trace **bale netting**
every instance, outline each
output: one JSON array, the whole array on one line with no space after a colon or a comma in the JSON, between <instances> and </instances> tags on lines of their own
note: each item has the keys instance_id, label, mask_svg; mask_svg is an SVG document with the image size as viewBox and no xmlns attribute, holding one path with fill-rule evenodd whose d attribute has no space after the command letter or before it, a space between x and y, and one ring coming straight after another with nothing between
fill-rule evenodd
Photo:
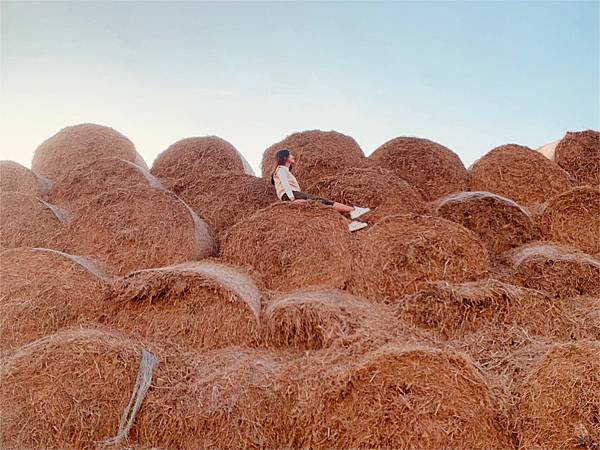
<instances>
[{"instance_id":1,"label":"bale netting","mask_svg":"<svg viewBox=\"0 0 600 450\"><path fill-rule=\"evenodd\" d=\"M0 161L0 192L15 192L32 195L42 195L49 187L51 183L43 177L39 177L29 169L15 162L14 161Z\"/></svg>"},{"instance_id":2,"label":"bale netting","mask_svg":"<svg viewBox=\"0 0 600 450\"><path fill-rule=\"evenodd\" d=\"M263 178L271 180L275 154L282 149L289 149L296 159L293 169L294 173L303 189L322 178L335 174L346 168L359 167L364 163L364 153L355 140L349 136L333 131L310 130L292 134L279 142L266 149L263 155L261 165Z\"/></svg>"},{"instance_id":3,"label":"bale netting","mask_svg":"<svg viewBox=\"0 0 600 450\"><path fill-rule=\"evenodd\" d=\"M107 299L111 327L138 337L167 342L189 348L217 348L234 345L255 346L261 342L261 294L252 278L242 270L220 263L208 260L160 268L137 271L116 282Z\"/></svg>"},{"instance_id":4,"label":"bale netting","mask_svg":"<svg viewBox=\"0 0 600 450\"><path fill-rule=\"evenodd\" d=\"M353 245L347 224L339 213L316 202L310 202L303 204L280 202L259 211L253 215L239 222L228 231L221 246L221 255L225 261L244 267L259 274L268 289L283 292L288 292L302 287L319 286L337 288L343 288L350 277Z\"/></svg>"},{"instance_id":5,"label":"bale netting","mask_svg":"<svg viewBox=\"0 0 600 450\"><path fill-rule=\"evenodd\" d=\"M462 192L444 197L436 202L433 208L436 215L460 224L477 234L492 254L498 254L538 238L537 230L530 212L511 200L489 192Z\"/></svg>"},{"instance_id":6,"label":"bale netting","mask_svg":"<svg viewBox=\"0 0 600 450\"><path fill-rule=\"evenodd\" d=\"M374 302L397 303L406 295L418 291L426 281L436 281L463 282L485 278L488 270L488 253L484 245L474 233L458 224L441 218L423 216L405 215L386 218L365 231L358 241L358 252L354 260L354 266L349 287L351 292Z\"/></svg>"},{"instance_id":7,"label":"bale netting","mask_svg":"<svg viewBox=\"0 0 600 450\"><path fill-rule=\"evenodd\" d=\"M127 189L118 188L101 194L91 199L83 206L77 210L65 233L65 245L69 252L97 259L115 267L121 275L144 268L160 267L211 256L215 251L215 243L207 226L188 206L171 192L149 187L135 186Z\"/></svg>"},{"instance_id":8,"label":"bale netting","mask_svg":"<svg viewBox=\"0 0 600 450\"><path fill-rule=\"evenodd\" d=\"M36 173L47 177L54 181L63 177L71 170L80 164L88 163L97 159L112 157L128 160L146 168L146 164L136 151L134 144L126 137L112 128L95 124L82 124L64 128L41 144L35 151L32 162L32 170Z\"/></svg>"},{"instance_id":9,"label":"bale netting","mask_svg":"<svg viewBox=\"0 0 600 450\"><path fill-rule=\"evenodd\" d=\"M121 188L125 189L140 185L162 189L160 182L148 172L148 170L129 161L117 158L102 158L78 166L74 168L57 181L49 191L47 196L50 201L66 208L75 209L86 204L92 198L103 192Z\"/></svg>"},{"instance_id":10,"label":"bale netting","mask_svg":"<svg viewBox=\"0 0 600 450\"><path fill-rule=\"evenodd\" d=\"M0 217L0 250L8 248L25 247L55 247L59 245L59 235L66 225L66 213L58 207L45 202L36 196L14 192L0 192L0 202L2 213Z\"/></svg>"},{"instance_id":11,"label":"bale netting","mask_svg":"<svg viewBox=\"0 0 600 450\"><path fill-rule=\"evenodd\" d=\"M568 132L562 140L558 143L555 153L555 160L559 165L573 176L579 183L592 185L597 187L600 183L600 132L591 130L576 132Z\"/></svg>"},{"instance_id":12,"label":"bale netting","mask_svg":"<svg viewBox=\"0 0 600 450\"><path fill-rule=\"evenodd\" d=\"M559 448L564 449L596 449L600 444L600 426L599 422L600 400L600 341L581 341L580 342L557 345L550 349L526 375L518 389L519 400L513 412L520 448L535 449Z\"/></svg>"},{"instance_id":13,"label":"bale netting","mask_svg":"<svg viewBox=\"0 0 600 450\"><path fill-rule=\"evenodd\" d=\"M399 137L386 142L374 151L368 158L370 164L378 167L389 168L399 177L409 183L422 194L423 199L430 201L445 195L456 192L469 190L469 178L466 169L458 156L451 150L430 140L412 137Z\"/></svg>"},{"instance_id":14,"label":"bale netting","mask_svg":"<svg viewBox=\"0 0 600 450\"><path fill-rule=\"evenodd\" d=\"M600 256L600 188L588 186L575 188L557 196L542 205L540 213L536 218L536 222L545 238L551 241L573 246L586 253Z\"/></svg>"},{"instance_id":15,"label":"bale netting","mask_svg":"<svg viewBox=\"0 0 600 450\"><path fill-rule=\"evenodd\" d=\"M472 190L491 192L508 198L522 205L529 207L534 207L555 196L571 188L573 184L570 175L555 163L549 160L541 154L524 146L513 144L508 144L494 148L472 165L469 169Z\"/></svg>"},{"instance_id":16,"label":"bale netting","mask_svg":"<svg viewBox=\"0 0 600 450\"><path fill-rule=\"evenodd\" d=\"M243 159L235 147L225 140L216 136L206 136L202 137L191 137L180 140L171 145L156 158L150 172L178 195L181 189L197 180L217 172L230 172L242 174L246 172Z\"/></svg>"},{"instance_id":17,"label":"bale netting","mask_svg":"<svg viewBox=\"0 0 600 450\"><path fill-rule=\"evenodd\" d=\"M374 223L389 215L412 213L421 214L429 211L419 192L405 181L397 177L392 171L381 168L350 168L321 179L307 188L307 192L353 206L369 207L371 211L360 219L364 221Z\"/></svg>"}]
</instances>

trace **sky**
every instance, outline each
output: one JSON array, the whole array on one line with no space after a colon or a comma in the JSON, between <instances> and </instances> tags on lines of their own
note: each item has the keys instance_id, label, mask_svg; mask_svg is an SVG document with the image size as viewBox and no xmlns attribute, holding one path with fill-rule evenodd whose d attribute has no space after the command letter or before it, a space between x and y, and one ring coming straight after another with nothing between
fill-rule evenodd
<instances>
[{"instance_id":1,"label":"sky","mask_svg":"<svg viewBox=\"0 0 600 450\"><path fill-rule=\"evenodd\" d=\"M344 2L206 2L114 1L92 2L0 2L0 159L14 160L29 167L35 147L63 127L88 122L111 126L130 138L149 166L158 154L180 138L215 134L234 144L257 171L264 149L294 132L310 129L335 130L354 137L367 155L388 140L401 135L432 139L454 150L467 166L495 146L513 142L535 148L562 137L567 130L600 129L600 1Z\"/></svg>"}]
</instances>

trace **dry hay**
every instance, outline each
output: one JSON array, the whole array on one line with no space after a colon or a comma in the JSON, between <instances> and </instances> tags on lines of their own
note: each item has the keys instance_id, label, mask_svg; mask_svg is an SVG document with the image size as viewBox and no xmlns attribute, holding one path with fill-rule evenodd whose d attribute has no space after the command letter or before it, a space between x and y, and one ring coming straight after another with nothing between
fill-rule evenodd
<instances>
[{"instance_id":1,"label":"dry hay","mask_svg":"<svg viewBox=\"0 0 600 450\"><path fill-rule=\"evenodd\" d=\"M57 235L65 228L66 214L59 208L31 195L14 192L0 192L0 202L2 213L0 217L0 249L23 247L57 247Z\"/></svg>"},{"instance_id":2,"label":"dry hay","mask_svg":"<svg viewBox=\"0 0 600 450\"><path fill-rule=\"evenodd\" d=\"M75 209L86 204L92 198L103 192L119 189L125 189L139 185L153 187L161 189L162 187L159 181L150 174L146 169L126 160L117 158L103 158L77 166L71 170L55 183L48 193L48 198L51 202L71 209Z\"/></svg>"},{"instance_id":3,"label":"dry hay","mask_svg":"<svg viewBox=\"0 0 600 450\"><path fill-rule=\"evenodd\" d=\"M349 136L333 131L310 130L291 134L283 140L267 148L263 154L261 165L262 171L262 176L270 182L275 161L274 158L277 151L284 149L290 150L296 159L293 169L294 173L303 189L316 182L321 178L333 175L347 168L358 167L364 163L364 153L355 140Z\"/></svg>"},{"instance_id":4,"label":"dry hay","mask_svg":"<svg viewBox=\"0 0 600 450\"><path fill-rule=\"evenodd\" d=\"M584 186L575 188L557 196L542 205L540 214L536 217L536 221L544 237L549 240L574 246L586 253L594 255L600 255L600 191L598 187Z\"/></svg>"},{"instance_id":5,"label":"dry hay","mask_svg":"<svg viewBox=\"0 0 600 450\"><path fill-rule=\"evenodd\" d=\"M251 175L231 173L219 173L207 175L181 188L179 195L190 207L206 220L218 238L222 238L225 231L242 219L251 215L258 210L268 206L278 200L273 187L268 181Z\"/></svg>"},{"instance_id":6,"label":"dry hay","mask_svg":"<svg viewBox=\"0 0 600 450\"><path fill-rule=\"evenodd\" d=\"M469 186L469 178L466 169L458 156L451 150L435 142L425 139L410 137L399 137L386 142L374 151L368 158L370 164L392 170L396 175L410 184L421 193L423 199L430 201L448 194L468 190Z\"/></svg>"},{"instance_id":7,"label":"dry hay","mask_svg":"<svg viewBox=\"0 0 600 450\"><path fill-rule=\"evenodd\" d=\"M536 151L543 155L547 158L553 161L555 160L555 154L556 148L558 144L560 141L560 139L553 142L548 143L536 149Z\"/></svg>"},{"instance_id":8,"label":"dry hay","mask_svg":"<svg viewBox=\"0 0 600 450\"><path fill-rule=\"evenodd\" d=\"M592 130L577 132L568 132L562 140L558 143L555 153L555 161L564 169L568 172L580 183L596 186L600 185L600 132Z\"/></svg>"},{"instance_id":9,"label":"dry hay","mask_svg":"<svg viewBox=\"0 0 600 450\"><path fill-rule=\"evenodd\" d=\"M405 181L395 176L392 171L381 168L351 168L321 179L307 188L306 192L353 206L369 207L372 211L360 219L372 224L387 216L399 214L412 213L420 214L427 212L428 208L417 191Z\"/></svg>"},{"instance_id":10,"label":"dry hay","mask_svg":"<svg viewBox=\"0 0 600 450\"><path fill-rule=\"evenodd\" d=\"M488 252L483 244L474 233L455 223L441 218L422 216L411 216L406 215L386 218L362 234L358 243L358 253L354 259L354 265L350 288L351 292L374 302L397 303L406 295L416 292L426 281L443 281L456 282L473 281L485 277L488 269Z\"/></svg>"},{"instance_id":11,"label":"dry hay","mask_svg":"<svg viewBox=\"0 0 600 450\"><path fill-rule=\"evenodd\" d=\"M78 165L90 162L97 159L112 157L124 159L133 162L145 168L148 168L142 158L137 154L134 144L126 137L112 128L95 124L82 124L64 128L41 144L35 151L32 162L32 170L38 174L45 176L53 180L57 180L61 178Z\"/></svg>"},{"instance_id":12,"label":"dry hay","mask_svg":"<svg viewBox=\"0 0 600 450\"><path fill-rule=\"evenodd\" d=\"M121 275L135 270L164 266L211 256L215 250L215 244L206 224L182 201L170 192L149 187L135 186L127 189L118 188L101 194L91 199L77 211L65 234L66 248L72 253L98 259L116 268Z\"/></svg>"},{"instance_id":13,"label":"dry hay","mask_svg":"<svg viewBox=\"0 0 600 450\"><path fill-rule=\"evenodd\" d=\"M224 260L256 272L262 277L267 288L277 291L288 292L302 287L319 286L343 288L350 276L353 245L347 226L341 215L333 210L315 202L301 204L285 202L281 202L263 209L233 226L226 235L221 246L221 253Z\"/></svg>"},{"instance_id":14,"label":"dry hay","mask_svg":"<svg viewBox=\"0 0 600 450\"><path fill-rule=\"evenodd\" d=\"M148 269L132 273L117 282L107 299L111 304L108 316L112 318L111 327L141 337L194 348L218 348L233 345L255 346L259 343L261 330L261 294L251 277L239 269L212 261L204 261L154 269Z\"/></svg>"},{"instance_id":15,"label":"dry hay","mask_svg":"<svg viewBox=\"0 0 600 450\"><path fill-rule=\"evenodd\" d=\"M235 147L225 140L216 136L206 136L202 137L191 137L180 140L171 145L156 158L150 172L168 187L178 194L183 188L192 183L216 172L232 172L242 174L246 172L243 159Z\"/></svg>"},{"instance_id":16,"label":"dry hay","mask_svg":"<svg viewBox=\"0 0 600 450\"><path fill-rule=\"evenodd\" d=\"M39 177L33 172L27 168L13 161L0 161L0 192L15 192L32 195L41 195L48 189L51 183L43 177Z\"/></svg>"},{"instance_id":17,"label":"dry hay","mask_svg":"<svg viewBox=\"0 0 600 450\"><path fill-rule=\"evenodd\" d=\"M528 242L537 238L537 231L529 211L511 200L489 192L462 192L445 197L436 202L434 206L434 214L460 224L477 234L492 254L500 253Z\"/></svg>"},{"instance_id":18,"label":"dry hay","mask_svg":"<svg viewBox=\"0 0 600 450\"><path fill-rule=\"evenodd\" d=\"M473 164L469 169L472 190L491 192L508 198L524 206L533 207L571 188L573 184L570 175L559 166L542 155L524 146L513 144L507 144L493 149Z\"/></svg>"},{"instance_id":19,"label":"dry hay","mask_svg":"<svg viewBox=\"0 0 600 450\"><path fill-rule=\"evenodd\" d=\"M597 449L600 445L600 341L581 341L574 343L556 345L548 351L526 375L518 389L519 400L513 412L520 448L527 449L548 449L552 448L571 449Z\"/></svg>"}]
</instances>

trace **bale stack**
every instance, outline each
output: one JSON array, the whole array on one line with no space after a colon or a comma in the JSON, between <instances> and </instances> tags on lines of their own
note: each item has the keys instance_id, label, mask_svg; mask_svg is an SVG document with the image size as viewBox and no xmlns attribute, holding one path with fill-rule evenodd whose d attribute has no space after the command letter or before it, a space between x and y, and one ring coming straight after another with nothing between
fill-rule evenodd
<instances>
[{"instance_id":1,"label":"bale stack","mask_svg":"<svg viewBox=\"0 0 600 450\"><path fill-rule=\"evenodd\" d=\"M555 163L549 160L541 154L524 146L513 144L508 144L494 148L472 165L469 169L472 190L491 192L508 198L522 205L529 207L534 207L555 196L571 188L573 184L570 175Z\"/></svg>"},{"instance_id":2,"label":"bale stack","mask_svg":"<svg viewBox=\"0 0 600 450\"><path fill-rule=\"evenodd\" d=\"M469 176L459 157L451 150L439 144L429 140L411 137L398 137L385 143L375 150L368 158L370 165L391 169L400 178L406 181L419 191L425 200L431 201L442 196L457 192L469 190Z\"/></svg>"},{"instance_id":3,"label":"bale stack","mask_svg":"<svg viewBox=\"0 0 600 450\"><path fill-rule=\"evenodd\" d=\"M39 177L29 169L15 162L14 161L0 161L0 192L17 192L22 194L35 195L43 195L49 187L51 183L43 177Z\"/></svg>"},{"instance_id":4,"label":"bale stack","mask_svg":"<svg viewBox=\"0 0 600 450\"><path fill-rule=\"evenodd\" d=\"M373 302L397 303L406 295L418 291L424 282L443 280L453 282L473 281L485 277L488 270L488 253L484 245L474 233L455 223L441 218L408 215L388 217L363 233L358 243L358 253L355 259L350 287L350 291Z\"/></svg>"},{"instance_id":5,"label":"bale stack","mask_svg":"<svg viewBox=\"0 0 600 450\"><path fill-rule=\"evenodd\" d=\"M600 183L600 132L591 130L576 132L568 132L556 147L555 156L555 161L564 169L568 172L581 184L586 184L597 187Z\"/></svg>"}]
</instances>

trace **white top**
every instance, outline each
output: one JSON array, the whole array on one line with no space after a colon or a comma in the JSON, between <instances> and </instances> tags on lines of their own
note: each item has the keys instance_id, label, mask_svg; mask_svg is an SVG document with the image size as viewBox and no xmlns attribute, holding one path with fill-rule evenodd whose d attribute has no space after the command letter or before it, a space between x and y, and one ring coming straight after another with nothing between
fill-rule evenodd
<instances>
[{"instance_id":1,"label":"white top","mask_svg":"<svg viewBox=\"0 0 600 450\"><path fill-rule=\"evenodd\" d=\"M297 180L293 174L289 171L288 167L282 165L278 166L273 175L273 178L277 195L280 201L285 193L290 200L294 200L293 191L301 191L299 184Z\"/></svg>"}]
</instances>

